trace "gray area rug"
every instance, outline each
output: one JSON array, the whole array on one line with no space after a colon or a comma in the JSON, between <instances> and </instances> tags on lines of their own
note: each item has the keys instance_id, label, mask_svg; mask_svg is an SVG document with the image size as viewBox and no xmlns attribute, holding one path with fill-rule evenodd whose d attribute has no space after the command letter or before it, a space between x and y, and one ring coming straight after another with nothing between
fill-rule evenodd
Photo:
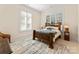
<instances>
[{"instance_id":1,"label":"gray area rug","mask_svg":"<svg viewBox=\"0 0 79 59\"><path fill-rule=\"evenodd\" d=\"M74 51L74 49L70 47L73 47L73 45L70 46L71 43L61 39L57 39L59 40L55 42L54 45L54 49L50 49L47 44L44 43L37 40L33 40L30 38L26 38L28 39L24 38L24 39L19 39L14 42L13 42L10 44L13 52L12 54L68 54L75 53L79 53L79 52ZM75 44L75 46L76 46L76 45Z\"/></svg>"}]
</instances>

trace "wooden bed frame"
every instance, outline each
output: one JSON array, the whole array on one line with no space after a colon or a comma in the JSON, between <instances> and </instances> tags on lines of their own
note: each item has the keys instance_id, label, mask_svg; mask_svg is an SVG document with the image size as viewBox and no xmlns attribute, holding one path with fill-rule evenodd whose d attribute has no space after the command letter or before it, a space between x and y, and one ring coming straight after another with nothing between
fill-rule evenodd
<instances>
[{"instance_id":1,"label":"wooden bed frame","mask_svg":"<svg viewBox=\"0 0 79 59\"><path fill-rule=\"evenodd\" d=\"M52 40L55 34L56 33L44 33L38 32L35 30L33 30L33 40L35 40L35 38L39 38L38 39L43 41L49 44L49 48L53 48L53 44L52 46L53 43L53 40Z\"/></svg>"},{"instance_id":2,"label":"wooden bed frame","mask_svg":"<svg viewBox=\"0 0 79 59\"><path fill-rule=\"evenodd\" d=\"M55 33L45 33L39 32L35 30L33 30L33 39L34 41L36 37L37 38L42 41L46 42L49 46L49 48L53 49L54 48L53 45L53 39L55 35ZM61 27L59 23L59 25L54 25L46 24L46 26L54 26L59 28L59 31Z\"/></svg>"}]
</instances>

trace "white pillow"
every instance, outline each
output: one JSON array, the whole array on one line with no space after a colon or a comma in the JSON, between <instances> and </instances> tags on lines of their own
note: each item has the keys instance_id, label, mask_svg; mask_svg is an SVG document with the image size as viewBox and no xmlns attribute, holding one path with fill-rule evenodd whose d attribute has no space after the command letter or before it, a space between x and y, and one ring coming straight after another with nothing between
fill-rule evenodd
<instances>
[{"instance_id":1,"label":"white pillow","mask_svg":"<svg viewBox=\"0 0 79 59\"><path fill-rule=\"evenodd\" d=\"M46 29L49 28L59 30L59 28L57 27L51 26L47 26Z\"/></svg>"}]
</instances>

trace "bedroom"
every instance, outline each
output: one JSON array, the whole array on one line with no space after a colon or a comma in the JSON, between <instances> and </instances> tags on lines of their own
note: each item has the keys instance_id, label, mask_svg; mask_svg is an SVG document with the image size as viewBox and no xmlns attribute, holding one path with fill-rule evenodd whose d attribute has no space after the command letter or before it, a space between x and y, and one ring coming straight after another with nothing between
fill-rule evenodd
<instances>
[{"instance_id":1,"label":"bedroom","mask_svg":"<svg viewBox=\"0 0 79 59\"><path fill-rule=\"evenodd\" d=\"M2 4L4 5L0 5L0 32L7 34L10 34L11 38L10 43L11 50L13 51L13 54L35 54L33 53L38 54L42 54L46 53L44 54L55 53L61 53L59 54L64 53L64 54L67 53L79 53L78 49L79 45L78 40L79 42L78 36L79 38L78 33L79 35L78 30L78 22L79 22L78 20L79 16L78 18L79 10L79 5L75 4L70 4L72 5L66 4L68 5L64 4L60 5L51 4L45 5L47 4L40 4L42 5L37 4L33 5L34 4L25 4L27 5L20 4L10 5ZM61 22L61 38L58 39L56 43L54 43L54 47L53 49L49 48L49 45L48 47L49 44L44 44L46 43L36 40L31 39L34 37L32 37L33 35L33 30L36 30L45 28L45 24L47 23L48 25L46 26L50 25L52 25L48 23L53 23L54 21L54 24L58 22L58 21ZM70 35L69 33L69 38L70 38L68 42L66 38L66 42L64 39L64 28L67 27L68 28ZM31 19L27 22L29 23L28 25L25 19L27 18L25 17L29 18ZM59 24L56 26L60 28ZM43 36L45 35L39 34L40 37L42 35ZM47 28L50 30L52 29ZM49 41L48 38L47 40ZM52 16L52 20L51 18ZM27 24L28 26L26 26ZM29 28L27 27L29 26ZM48 20L49 19L51 20ZM61 40L62 39L64 40Z\"/></svg>"}]
</instances>

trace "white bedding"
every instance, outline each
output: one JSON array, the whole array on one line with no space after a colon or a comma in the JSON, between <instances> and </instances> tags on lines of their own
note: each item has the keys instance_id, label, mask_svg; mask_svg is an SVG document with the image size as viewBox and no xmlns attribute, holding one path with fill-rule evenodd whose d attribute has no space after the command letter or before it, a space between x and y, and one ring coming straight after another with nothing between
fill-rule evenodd
<instances>
[{"instance_id":1,"label":"white bedding","mask_svg":"<svg viewBox=\"0 0 79 59\"><path fill-rule=\"evenodd\" d=\"M54 39L53 37L53 42L55 42L55 41L61 34L60 30L56 29L52 29L51 31L55 31L56 33ZM42 30L47 30L47 28L46 28Z\"/></svg>"},{"instance_id":2,"label":"white bedding","mask_svg":"<svg viewBox=\"0 0 79 59\"><path fill-rule=\"evenodd\" d=\"M54 39L53 37L53 42L55 42L56 38L58 38L61 34L62 33L58 30L54 30L58 33L56 33Z\"/></svg>"}]
</instances>

